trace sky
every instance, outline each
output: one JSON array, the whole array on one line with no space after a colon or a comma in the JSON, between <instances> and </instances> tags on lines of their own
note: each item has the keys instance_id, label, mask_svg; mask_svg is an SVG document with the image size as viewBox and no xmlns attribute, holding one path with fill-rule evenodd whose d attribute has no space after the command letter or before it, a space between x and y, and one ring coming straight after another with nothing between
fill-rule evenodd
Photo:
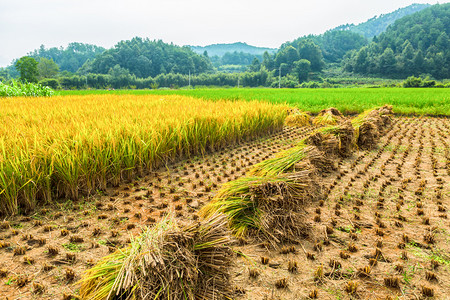
<instances>
[{"instance_id":1,"label":"sky","mask_svg":"<svg viewBox=\"0 0 450 300\"><path fill-rule=\"evenodd\" d=\"M64 46L71 42L80 42L93 44L109 48L121 40L126 40L136 36L160 39L168 43L172 42L178 45L205 45L219 43L246 42L251 45L277 48L283 43L308 34L319 34L337 26L348 23L358 24L376 15L387 13L414 3L426 3L435 4L439 1L402 0L280 0L275 1L259 0L126 0L0 0L0 68L9 65L13 59L19 58L43 44L46 48ZM441 1L438 3L445 3L450 1Z\"/></svg>"}]
</instances>

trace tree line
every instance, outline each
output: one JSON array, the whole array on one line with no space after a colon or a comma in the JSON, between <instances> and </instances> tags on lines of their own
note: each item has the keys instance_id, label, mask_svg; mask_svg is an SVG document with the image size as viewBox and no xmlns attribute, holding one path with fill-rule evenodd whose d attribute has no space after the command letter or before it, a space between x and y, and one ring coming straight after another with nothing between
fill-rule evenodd
<instances>
[{"instance_id":1,"label":"tree line","mask_svg":"<svg viewBox=\"0 0 450 300\"><path fill-rule=\"evenodd\" d=\"M261 56L240 52L227 53L221 57L216 56L210 57L206 51L202 54L198 54L188 47L181 47L156 40L137 38L120 42L108 51L92 45L72 43L66 49L42 47L15 61L14 68L22 80L30 82L40 82L56 88L79 88L84 87L101 88L110 87L114 88L125 87L148 88L152 86L167 87L188 85L191 77L191 85L238 86L274 86L278 83L282 86L290 87L309 81L321 81L325 70L327 74L344 72L348 75L369 77L404 78L411 76L429 76L439 79L448 78L450 73L450 3L433 6L399 19L383 33L375 37L371 41L359 34L348 30L331 30L319 35L311 35L302 37L282 45L277 53L266 52ZM8 80L12 73L11 69L0 69L0 80Z\"/></svg>"}]
</instances>

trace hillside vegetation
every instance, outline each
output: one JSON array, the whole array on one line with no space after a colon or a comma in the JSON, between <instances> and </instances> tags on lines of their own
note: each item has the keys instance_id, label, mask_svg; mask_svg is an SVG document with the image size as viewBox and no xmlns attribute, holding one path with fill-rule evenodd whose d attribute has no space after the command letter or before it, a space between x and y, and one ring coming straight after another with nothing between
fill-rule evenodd
<instances>
[{"instance_id":1,"label":"hillside vegetation","mask_svg":"<svg viewBox=\"0 0 450 300\"><path fill-rule=\"evenodd\" d=\"M418 75L424 73L430 74L436 78L448 78L450 73L450 43L449 39L450 31L450 4L435 5L419 12L405 17L398 20L383 33L379 36L373 39L373 42L357 51L351 52L343 67L348 71L364 75L378 75L388 77L398 77L403 78L412 75Z\"/></svg>"},{"instance_id":2,"label":"hillside vegetation","mask_svg":"<svg viewBox=\"0 0 450 300\"><path fill-rule=\"evenodd\" d=\"M386 30L388 26L392 24L397 20L401 18L417 12L431 6L428 4L419 4L415 3L403 8L398 9L393 12L385 14L381 14L380 16L375 16L365 22L361 23L357 25L353 24L347 24L339 26L332 30L347 30L361 35L369 39L380 34Z\"/></svg>"}]
</instances>

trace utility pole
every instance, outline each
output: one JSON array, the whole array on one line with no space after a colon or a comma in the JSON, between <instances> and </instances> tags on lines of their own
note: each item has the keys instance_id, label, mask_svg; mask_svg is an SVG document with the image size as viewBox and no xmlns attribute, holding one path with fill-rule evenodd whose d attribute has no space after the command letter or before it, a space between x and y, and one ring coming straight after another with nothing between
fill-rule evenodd
<instances>
[{"instance_id":1,"label":"utility pole","mask_svg":"<svg viewBox=\"0 0 450 300\"><path fill-rule=\"evenodd\" d=\"M191 86L191 74L189 69L189 89Z\"/></svg>"},{"instance_id":2,"label":"utility pole","mask_svg":"<svg viewBox=\"0 0 450 300\"><path fill-rule=\"evenodd\" d=\"M281 65L280 63L279 70L279 88L281 88Z\"/></svg>"},{"instance_id":3,"label":"utility pole","mask_svg":"<svg viewBox=\"0 0 450 300\"><path fill-rule=\"evenodd\" d=\"M239 89L240 85L240 74L239 72L238 79L238 86L237 86Z\"/></svg>"}]
</instances>

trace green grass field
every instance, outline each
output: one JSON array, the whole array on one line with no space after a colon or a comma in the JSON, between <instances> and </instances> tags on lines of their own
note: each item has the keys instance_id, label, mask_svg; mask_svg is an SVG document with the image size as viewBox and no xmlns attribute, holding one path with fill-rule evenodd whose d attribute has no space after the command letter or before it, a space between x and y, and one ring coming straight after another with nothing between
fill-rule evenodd
<instances>
[{"instance_id":1,"label":"green grass field","mask_svg":"<svg viewBox=\"0 0 450 300\"><path fill-rule=\"evenodd\" d=\"M98 90L64 91L58 92L62 95L111 94L133 94L138 95L145 94L168 95L173 94L184 95L214 100L222 99L235 100L241 99L246 100L265 100L277 103L285 103L291 106L295 106L302 110L316 113L325 108L330 107L335 107L344 113L359 113L367 109L386 104L390 104L394 106L394 112L397 114L438 115L450 115L450 90L442 88L413 89L397 88L357 88L335 89L280 89L232 88L230 89L150 90L118 90L114 91Z\"/></svg>"}]
</instances>

